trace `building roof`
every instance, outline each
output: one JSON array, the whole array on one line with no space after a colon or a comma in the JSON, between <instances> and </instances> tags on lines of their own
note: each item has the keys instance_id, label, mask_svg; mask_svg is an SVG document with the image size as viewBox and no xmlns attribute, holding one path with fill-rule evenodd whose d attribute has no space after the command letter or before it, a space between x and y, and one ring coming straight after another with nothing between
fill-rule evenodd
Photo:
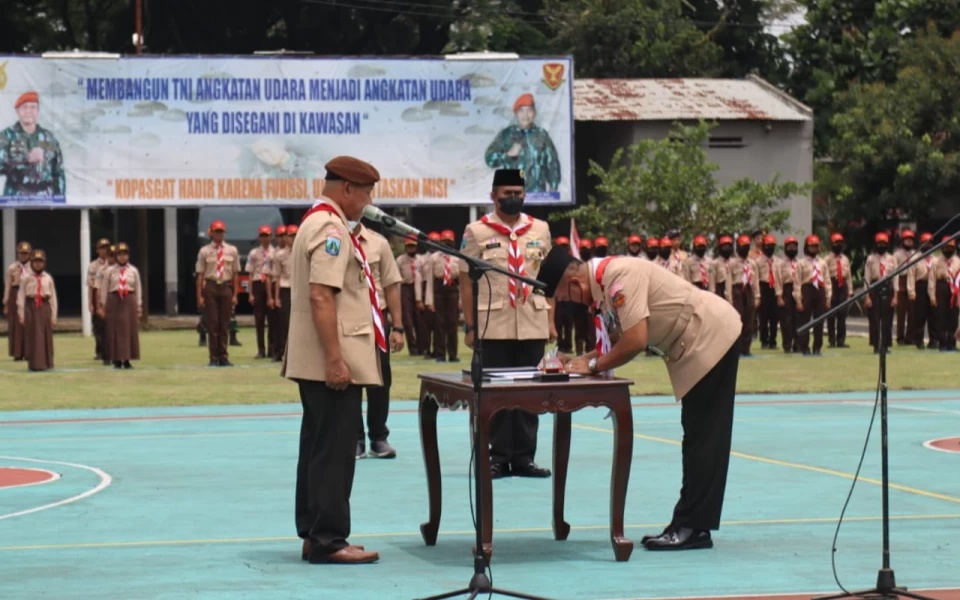
<instances>
[{"instance_id":1,"label":"building roof","mask_svg":"<svg viewBox=\"0 0 960 600\"><path fill-rule=\"evenodd\" d=\"M759 77L751 76L743 79L574 79L574 117L576 121L668 121L704 119L717 120L807 121L813 118L812 110Z\"/></svg>"}]
</instances>

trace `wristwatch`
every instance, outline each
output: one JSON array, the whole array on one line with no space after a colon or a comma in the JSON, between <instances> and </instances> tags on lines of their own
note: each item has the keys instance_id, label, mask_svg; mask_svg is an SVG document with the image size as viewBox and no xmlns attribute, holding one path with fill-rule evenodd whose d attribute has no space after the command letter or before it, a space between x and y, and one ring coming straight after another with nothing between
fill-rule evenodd
<instances>
[{"instance_id":1,"label":"wristwatch","mask_svg":"<svg viewBox=\"0 0 960 600\"><path fill-rule=\"evenodd\" d=\"M465 324L464 328L465 330L465 334L467 334L471 333L474 329L474 327L470 326Z\"/></svg>"},{"instance_id":2,"label":"wristwatch","mask_svg":"<svg viewBox=\"0 0 960 600\"><path fill-rule=\"evenodd\" d=\"M404 332L404 328L400 327L392 327L392 331L395 332L403 334Z\"/></svg>"},{"instance_id":3,"label":"wristwatch","mask_svg":"<svg viewBox=\"0 0 960 600\"><path fill-rule=\"evenodd\" d=\"M595 357L589 360L587 364L589 370L593 373L597 372L597 365L598 359Z\"/></svg>"}]
</instances>

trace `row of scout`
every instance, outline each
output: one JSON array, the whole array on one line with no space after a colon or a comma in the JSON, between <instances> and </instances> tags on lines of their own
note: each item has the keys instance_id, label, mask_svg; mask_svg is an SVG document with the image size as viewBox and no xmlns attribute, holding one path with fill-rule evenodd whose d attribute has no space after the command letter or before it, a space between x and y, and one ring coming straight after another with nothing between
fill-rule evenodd
<instances>
[{"instance_id":1,"label":"row of scout","mask_svg":"<svg viewBox=\"0 0 960 600\"><path fill-rule=\"evenodd\" d=\"M33 249L27 241L17 245L17 260L8 267L5 278L3 303L8 321L8 353L16 361L27 361L29 371L42 371L54 368L53 330L56 326L58 310L55 280L46 270L46 255L43 250ZM112 247L107 241L103 254L103 264L89 271L90 307L98 337L98 357L120 369L131 369L131 360L139 360L139 319L142 314L141 281L138 269L129 264L129 249L125 242Z\"/></svg>"}]
</instances>

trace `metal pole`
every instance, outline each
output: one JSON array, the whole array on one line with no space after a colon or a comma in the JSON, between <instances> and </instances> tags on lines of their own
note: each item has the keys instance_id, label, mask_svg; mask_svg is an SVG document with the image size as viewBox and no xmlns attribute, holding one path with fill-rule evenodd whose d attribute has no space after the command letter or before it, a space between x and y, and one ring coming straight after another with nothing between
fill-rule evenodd
<instances>
[{"instance_id":1,"label":"metal pole","mask_svg":"<svg viewBox=\"0 0 960 600\"><path fill-rule=\"evenodd\" d=\"M166 207L164 211L164 253L166 298L165 307L167 316L174 316L178 314L178 270L177 207Z\"/></svg>"},{"instance_id":2,"label":"metal pole","mask_svg":"<svg viewBox=\"0 0 960 600\"><path fill-rule=\"evenodd\" d=\"M81 294L82 336L89 337L92 333L92 316L90 311L89 292L88 282L86 274L91 261L90 220L89 209L84 208L80 212L80 252Z\"/></svg>"},{"instance_id":3,"label":"metal pole","mask_svg":"<svg viewBox=\"0 0 960 600\"><path fill-rule=\"evenodd\" d=\"M137 55L142 55L143 45L142 14L142 0L136 0L135 5L135 14L136 40L136 51Z\"/></svg>"},{"instance_id":4,"label":"metal pole","mask_svg":"<svg viewBox=\"0 0 960 600\"><path fill-rule=\"evenodd\" d=\"M16 239L16 209L3 209L2 214L3 245L2 252L2 265L8 265L12 263L16 260L16 244L20 241Z\"/></svg>"},{"instance_id":5,"label":"metal pole","mask_svg":"<svg viewBox=\"0 0 960 600\"><path fill-rule=\"evenodd\" d=\"M477 206L474 205L469 207L469 222L472 223L476 221L477 221L477 212L478 214Z\"/></svg>"}]
</instances>

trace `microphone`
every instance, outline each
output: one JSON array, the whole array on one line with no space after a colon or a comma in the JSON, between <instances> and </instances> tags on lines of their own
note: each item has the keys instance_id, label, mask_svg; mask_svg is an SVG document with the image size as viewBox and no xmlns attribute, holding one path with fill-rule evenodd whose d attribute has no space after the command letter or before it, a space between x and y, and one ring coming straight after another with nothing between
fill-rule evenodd
<instances>
[{"instance_id":1,"label":"microphone","mask_svg":"<svg viewBox=\"0 0 960 600\"><path fill-rule=\"evenodd\" d=\"M411 235L419 239L426 239L427 237L422 231L408 224L389 215L380 209L372 205L367 205L363 211L363 217L375 222L381 223L386 227L404 235Z\"/></svg>"}]
</instances>

